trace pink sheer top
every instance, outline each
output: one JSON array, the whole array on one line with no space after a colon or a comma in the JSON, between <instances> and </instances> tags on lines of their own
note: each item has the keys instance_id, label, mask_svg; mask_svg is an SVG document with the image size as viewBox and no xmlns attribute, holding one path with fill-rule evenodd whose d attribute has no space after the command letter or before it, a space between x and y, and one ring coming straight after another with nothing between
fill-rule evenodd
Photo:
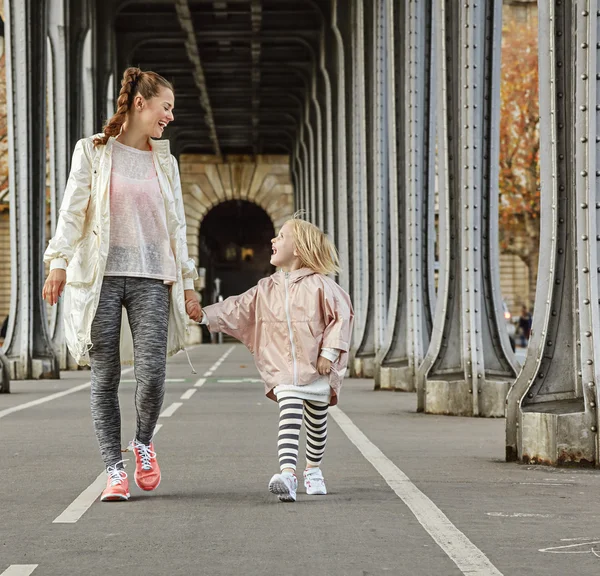
<instances>
[{"instance_id":1,"label":"pink sheer top","mask_svg":"<svg viewBox=\"0 0 600 576\"><path fill-rule=\"evenodd\" d=\"M112 153L112 167L110 183L110 244L105 273L108 276L128 276L158 279L170 284L176 282L176 267L174 255L170 244L167 224L166 209L153 160L153 153L149 151L142 151L114 141Z\"/></svg>"}]
</instances>

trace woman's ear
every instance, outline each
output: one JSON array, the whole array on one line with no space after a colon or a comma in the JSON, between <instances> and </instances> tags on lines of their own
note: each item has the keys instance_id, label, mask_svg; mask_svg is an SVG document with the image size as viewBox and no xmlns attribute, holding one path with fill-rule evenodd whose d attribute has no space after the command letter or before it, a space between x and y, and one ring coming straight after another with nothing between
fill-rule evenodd
<instances>
[{"instance_id":1,"label":"woman's ear","mask_svg":"<svg viewBox=\"0 0 600 576\"><path fill-rule=\"evenodd\" d=\"M140 111L144 108L145 102L144 98L139 94L137 94L134 98L133 104L132 106L136 111Z\"/></svg>"}]
</instances>

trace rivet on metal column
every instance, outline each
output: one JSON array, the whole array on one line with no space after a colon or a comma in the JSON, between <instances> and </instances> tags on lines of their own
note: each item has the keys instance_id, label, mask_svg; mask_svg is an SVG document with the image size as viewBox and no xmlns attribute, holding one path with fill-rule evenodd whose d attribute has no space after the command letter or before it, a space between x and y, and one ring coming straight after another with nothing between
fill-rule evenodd
<instances>
[{"instance_id":1,"label":"rivet on metal column","mask_svg":"<svg viewBox=\"0 0 600 576\"><path fill-rule=\"evenodd\" d=\"M507 391L516 375L517 367L503 324L498 265L497 210L499 98L499 59L501 35L502 1L496 0L484 3L471 0L459 3L448 0L434 5L435 37L444 40L437 45L443 49L436 55L444 73L436 75L438 83L447 83L440 96L445 99L444 126L437 141L442 163L447 163L447 185L450 238L440 256L440 265L448 269L439 289L432 341L423 364L420 377L419 409L431 413L495 417L503 416Z\"/></svg>"},{"instance_id":2,"label":"rivet on metal column","mask_svg":"<svg viewBox=\"0 0 600 576\"><path fill-rule=\"evenodd\" d=\"M600 198L598 191L600 160L598 151L600 102L598 96L599 65L598 4L597 0L539 3L541 217L540 257L532 336L523 370L509 392L507 403L506 452L507 460L556 465L567 464L600 465L598 442L598 416L597 411L600 362L600 330L598 242L600 238Z\"/></svg>"}]
</instances>

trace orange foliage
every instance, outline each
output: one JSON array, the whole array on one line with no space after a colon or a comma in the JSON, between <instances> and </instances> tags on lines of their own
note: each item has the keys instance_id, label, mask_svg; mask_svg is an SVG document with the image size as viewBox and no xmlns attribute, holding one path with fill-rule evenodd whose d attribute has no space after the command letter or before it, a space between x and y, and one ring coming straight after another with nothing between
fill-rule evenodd
<instances>
[{"instance_id":1,"label":"orange foliage","mask_svg":"<svg viewBox=\"0 0 600 576\"><path fill-rule=\"evenodd\" d=\"M534 292L537 267L539 248L539 225L540 203L539 174L539 100L537 22L509 22L504 27L502 44L501 93L499 208L501 250L505 253L517 254L529 268L530 290Z\"/></svg>"}]
</instances>

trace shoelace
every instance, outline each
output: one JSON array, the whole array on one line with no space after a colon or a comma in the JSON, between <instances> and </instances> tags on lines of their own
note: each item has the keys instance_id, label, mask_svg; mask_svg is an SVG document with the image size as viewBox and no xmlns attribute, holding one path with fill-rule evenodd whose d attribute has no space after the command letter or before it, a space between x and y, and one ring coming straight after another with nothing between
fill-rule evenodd
<instances>
[{"instance_id":1,"label":"shoelace","mask_svg":"<svg viewBox=\"0 0 600 576\"><path fill-rule=\"evenodd\" d=\"M127 474L123 468L117 468L118 465L123 463L127 460L121 460L114 465L107 467L106 471L111 481L111 486L116 486L114 485L120 484L127 478Z\"/></svg>"},{"instance_id":2,"label":"shoelace","mask_svg":"<svg viewBox=\"0 0 600 576\"><path fill-rule=\"evenodd\" d=\"M150 446L145 445L135 440L134 444L134 448L136 448L140 457L142 464L142 469L147 470L151 470L152 468L151 460L156 458L156 453L150 449Z\"/></svg>"}]
</instances>

